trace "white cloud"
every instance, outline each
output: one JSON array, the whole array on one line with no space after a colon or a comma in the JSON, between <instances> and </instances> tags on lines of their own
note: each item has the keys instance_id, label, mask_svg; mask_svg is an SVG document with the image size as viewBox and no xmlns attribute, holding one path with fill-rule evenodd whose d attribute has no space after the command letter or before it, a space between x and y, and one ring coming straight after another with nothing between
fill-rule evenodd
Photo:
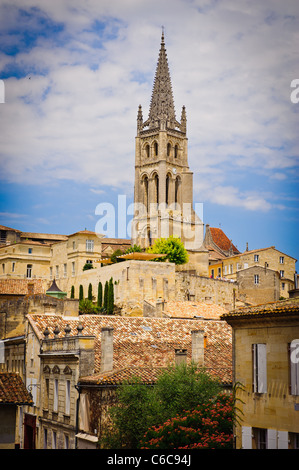
<instances>
[{"instance_id":1,"label":"white cloud","mask_svg":"<svg viewBox=\"0 0 299 470\"><path fill-rule=\"evenodd\" d=\"M142 103L144 119L147 115L160 42L161 24L165 26L166 42L178 119L183 103L187 108L190 168L196 173L214 175L203 187L215 203L266 211L274 206L268 198L259 195L259 189L250 180L251 192L235 183L232 187L226 180L231 167L236 171L264 171L274 180L283 181L285 169L294 168L298 163L299 147L297 142L298 112L290 100L290 82L296 76L298 59L298 25L297 2L289 0L282 4L277 1L212 2L173 0L171 8L166 0L147 2L138 0L103 2L14 0L14 9L6 9L6 21L1 22L4 33L10 28L18 31L17 9L39 8L26 17L27 26L40 35L36 43L24 48L15 56L0 55L0 67L18 67L26 71L26 78L6 78L6 103L0 107L2 141L0 154L3 177L9 181L48 184L55 178L87 182L95 191L102 186L132 187L134 178L134 160L137 107ZM43 34L38 17L45 19L53 26L57 22L62 30L51 36ZM102 28L95 29L95 21L101 22ZM5 44L13 38L4 35ZM202 182L196 180L198 192ZM18 37L23 41L22 27Z\"/></svg>"}]
</instances>

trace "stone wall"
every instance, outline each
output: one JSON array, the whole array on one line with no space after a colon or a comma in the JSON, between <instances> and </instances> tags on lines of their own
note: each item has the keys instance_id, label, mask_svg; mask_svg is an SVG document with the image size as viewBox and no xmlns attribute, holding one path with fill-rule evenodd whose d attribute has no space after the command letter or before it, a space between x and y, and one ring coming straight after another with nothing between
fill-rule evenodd
<instances>
[{"instance_id":1,"label":"stone wall","mask_svg":"<svg viewBox=\"0 0 299 470\"><path fill-rule=\"evenodd\" d=\"M238 290L237 284L234 282L219 280L197 275L190 275L189 273L177 272L176 274L175 293L175 297L177 301L193 300L197 302L203 302L217 304L229 310L234 308L235 300L237 298Z\"/></svg>"},{"instance_id":2,"label":"stone wall","mask_svg":"<svg viewBox=\"0 0 299 470\"><path fill-rule=\"evenodd\" d=\"M237 279L239 290L239 296L240 300L254 304L260 304L279 300L280 294L280 285L279 272L257 266L242 270L237 273ZM255 283L255 276L258 275L258 283Z\"/></svg>"}]
</instances>

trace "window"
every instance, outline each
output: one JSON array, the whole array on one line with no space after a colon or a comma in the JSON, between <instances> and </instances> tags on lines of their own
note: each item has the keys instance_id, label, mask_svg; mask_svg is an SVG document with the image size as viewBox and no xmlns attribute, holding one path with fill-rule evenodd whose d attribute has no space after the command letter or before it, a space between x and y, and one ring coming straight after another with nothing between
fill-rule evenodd
<instances>
[{"instance_id":1,"label":"window","mask_svg":"<svg viewBox=\"0 0 299 470\"><path fill-rule=\"evenodd\" d=\"M290 394L293 395L299 395L299 340L293 340L289 346L289 353L290 375Z\"/></svg>"},{"instance_id":2,"label":"window","mask_svg":"<svg viewBox=\"0 0 299 470\"><path fill-rule=\"evenodd\" d=\"M267 371L266 348L266 344L252 344L252 352L253 374L253 393L267 393Z\"/></svg>"},{"instance_id":3,"label":"window","mask_svg":"<svg viewBox=\"0 0 299 470\"><path fill-rule=\"evenodd\" d=\"M289 437L287 431L282 431L274 429L252 428L253 436L255 443L255 447L258 449L288 449L288 443Z\"/></svg>"},{"instance_id":4,"label":"window","mask_svg":"<svg viewBox=\"0 0 299 470\"><path fill-rule=\"evenodd\" d=\"M167 145L167 156L170 156L171 149L171 145L169 142Z\"/></svg>"},{"instance_id":5,"label":"window","mask_svg":"<svg viewBox=\"0 0 299 470\"><path fill-rule=\"evenodd\" d=\"M64 267L64 274L63 275L65 279L67 276L67 265L65 262Z\"/></svg>"},{"instance_id":6,"label":"window","mask_svg":"<svg viewBox=\"0 0 299 470\"><path fill-rule=\"evenodd\" d=\"M72 276L75 276L75 262L72 262Z\"/></svg>"},{"instance_id":7,"label":"window","mask_svg":"<svg viewBox=\"0 0 299 470\"><path fill-rule=\"evenodd\" d=\"M44 428L44 432L43 447L45 449L47 449L48 433L48 429L46 428Z\"/></svg>"},{"instance_id":8,"label":"window","mask_svg":"<svg viewBox=\"0 0 299 470\"><path fill-rule=\"evenodd\" d=\"M15 272L15 267L16 263L14 262L12 262L12 272Z\"/></svg>"},{"instance_id":9,"label":"window","mask_svg":"<svg viewBox=\"0 0 299 470\"><path fill-rule=\"evenodd\" d=\"M65 394L66 392L65 399L65 413L66 415L70 415L70 380L66 380L66 387Z\"/></svg>"},{"instance_id":10,"label":"window","mask_svg":"<svg viewBox=\"0 0 299 470\"><path fill-rule=\"evenodd\" d=\"M2 272L4 275L5 271L5 265L3 262L2 267Z\"/></svg>"},{"instance_id":11,"label":"window","mask_svg":"<svg viewBox=\"0 0 299 470\"><path fill-rule=\"evenodd\" d=\"M27 278L31 278L32 276L32 265L30 264L27 265L26 276Z\"/></svg>"},{"instance_id":12,"label":"window","mask_svg":"<svg viewBox=\"0 0 299 470\"><path fill-rule=\"evenodd\" d=\"M146 157L149 158L150 156L150 146L148 145L147 144L145 148L146 152Z\"/></svg>"},{"instance_id":13,"label":"window","mask_svg":"<svg viewBox=\"0 0 299 470\"><path fill-rule=\"evenodd\" d=\"M56 413L58 410L58 379L54 379L54 400L53 409Z\"/></svg>"},{"instance_id":14,"label":"window","mask_svg":"<svg viewBox=\"0 0 299 470\"><path fill-rule=\"evenodd\" d=\"M283 278L284 276L284 270L280 270L280 277Z\"/></svg>"},{"instance_id":15,"label":"window","mask_svg":"<svg viewBox=\"0 0 299 470\"><path fill-rule=\"evenodd\" d=\"M95 251L94 250L94 241L92 240L87 239L86 242L86 251L91 252Z\"/></svg>"},{"instance_id":16,"label":"window","mask_svg":"<svg viewBox=\"0 0 299 470\"><path fill-rule=\"evenodd\" d=\"M53 431L52 434L52 449L56 449L57 447L56 448L57 444L57 436L55 431Z\"/></svg>"},{"instance_id":17,"label":"window","mask_svg":"<svg viewBox=\"0 0 299 470\"><path fill-rule=\"evenodd\" d=\"M241 267L240 263L237 263L236 268L237 272L238 271L242 268Z\"/></svg>"},{"instance_id":18,"label":"window","mask_svg":"<svg viewBox=\"0 0 299 470\"><path fill-rule=\"evenodd\" d=\"M280 256L280 262L279 260L280 264L284 264L284 256Z\"/></svg>"},{"instance_id":19,"label":"window","mask_svg":"<svg viewBox=\"0 0 299 470\"><path fill-rule=\"evenodd\" d=\"M76 243L74 240L72 244L73 249L74 251L76 247Z\"/></svg>"},{"instance_id":20,"label":"window","mask_svg":"<svg viewBox=\"0 0 299 470\"><path fill-rule=\"evenodd\" d=\"M248 263L244 263L244 269L247 269L248 267Z\"/></svg>"},{"instance_id":21,"label":"window","mask_svg":"<svg viewBox=\"0 0 299 470\"><path fill-rule=\"evenodd\" d=\"M221 268L218 268L218 277L221 277Z\"/></svg>"},{"instance_id":22,"label":"window","mask_svg":"<svg viewBox=\"0 0 299 470\"><path fill-rule=\"evenodd\" d=\"M49 405L49 379L47 379L49 378L45 379L45 390L44 405L45 409L48 409Z\"/></svg>"},{"instance_id":23,"label":"window","mask_svg":"<svg viewBox=\"0 0 299 470\"><path fill-rule=\"evenodd\" d=\"M154 144L154 155L157 156L158 156L158 144L156 141Z\"/></svg>"},{"instance_id":24,"label":"window","mask_svg":"<svg viewBox=\"0 0 299 470\"><path fill-rule=\"evenodd\" d=\"M212 269L211 272L211 277L214 278L214 269Z\"/></svg>"},{"instance_id":25,"label":"window","mask_svg":"<svg viewBox=\"0 0 299 470\"><path fill-rule=\"evenodd\" d=\"M59 265L57 265L56 268L56 279L59 279Z\"/></svg>"},{"instance_id":26,"label":"window","mask_svg":"<svg viewBox=\"0 0 299 470\"><path fill-rule=\"evenodd\" d=\"M50 280L54 279L53 278L53 269L54 268L50 267Z\"/></svg>"},{"instance_id":27,"label":"window","mask_svg":"<svg viewBox=\"0 0 299 470\"><path fill-rule=\"evenodd\" d=\"M66 435L64 437L64 447L65 449L69 449L69 437L70 436Z\"/></svg>"},{"instance_id":28,"label":"window","mask_svg":"<svg viewBox=\"0 0 299 470\"><path fill-rule=\"evenodd\" d=\"M178 145L175 145L174 152L174 157L177 158L178 156Z\"/></svg>"},{"instance_id":29,"label":"window","mask_svg":"<svg viewBox=\"0 0 299 470\"><path fill-rule=\"evenodd\" d=\"M265 429L258 429L256 430L257 444L257 449L266 449L267 447L267 430Z\"/></svg>"},{"instance_id":30,"label":"window","mask_svg":"<svg viewBox=\"0 0 299 470\"><path fill-rule=\"evenodd\" d=\"M28 248L28 253L31 254L32 254L32 248Z\"/></svg>"},{"instance_id":31,"label":"window","mask_svg":"<svg viewBox=\"0 0 299 470\"><path fill-rule=\"evenodd\" d=\"M259 255L254 255L254 262L258 262L259 260Z\"/></svg>"},{"instance_id":32,"label":"window","mask_svg":"<svg viewBox=\"0 0 299 470\"><path fill-rule=\"evenodd\" d=\"M260 275L256 274L254 276L254 284L257 285L259 284L259 276Z\"/></svg>"}]
</instances>

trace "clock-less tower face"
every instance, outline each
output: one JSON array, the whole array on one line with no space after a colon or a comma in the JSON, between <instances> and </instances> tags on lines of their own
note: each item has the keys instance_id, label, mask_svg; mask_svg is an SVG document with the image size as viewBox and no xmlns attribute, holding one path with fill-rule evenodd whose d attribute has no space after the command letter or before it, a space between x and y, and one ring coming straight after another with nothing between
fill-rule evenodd
<instances>
[{"instance_id":1,"label":"clock-less tower face","mask_svg":"<svg viewBox=\"0 0 299 470\"><path fill-rule=\"evenodd\" d=\"M176 120L171 82L163 33L155 77L148 119L143 122L142 109L139 105L137 120L137 130L135 154L135 184L134 191L135 213L132 225L132 243L136 243L144 247L149 246L156 239L162 237L166 238L171 235L180 237L186 246L192 242L195 249L195 233L192 234L196 226L199 231L196 235L196 245L201 245L203 236L202 223L193 210L193 173L189 170L187 153L188 147L186 132L186 116L185 107L182 108L181 121Z\"/></svg>"}]
</instances>

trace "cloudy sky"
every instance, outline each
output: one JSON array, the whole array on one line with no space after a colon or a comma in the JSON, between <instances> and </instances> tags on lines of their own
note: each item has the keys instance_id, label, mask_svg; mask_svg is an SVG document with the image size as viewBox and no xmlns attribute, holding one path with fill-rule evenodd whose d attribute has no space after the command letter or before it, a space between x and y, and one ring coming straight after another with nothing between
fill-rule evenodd
<instances>
[{"instance_id":1,"label":"cloudy sky","mask_svg":"<svg viewBox=\"0 0 299 470\"><path fill-rule=\"evenodd\" d=\"M104 202L114 204L117 216L119 195L124 195L128 206L133 200L136 123L138 104L143 105L143 119L147 119L163 24L177 116L179 120L182 106L186 105L190 168L194 173L194 202L203 203L204 223L221 228L242 252L248 243L250 249L272 246L298 259L298 224L299 214L298 169L299 79L299 46L299 5L297 0L146 0L2 0L0 7L0 78L5 87L5 103L0 104L1 139L0 224L28 231L69 234L85 228L94 230L99 217L96 213L97 204Z\"/></svg>"}]
</instances>

